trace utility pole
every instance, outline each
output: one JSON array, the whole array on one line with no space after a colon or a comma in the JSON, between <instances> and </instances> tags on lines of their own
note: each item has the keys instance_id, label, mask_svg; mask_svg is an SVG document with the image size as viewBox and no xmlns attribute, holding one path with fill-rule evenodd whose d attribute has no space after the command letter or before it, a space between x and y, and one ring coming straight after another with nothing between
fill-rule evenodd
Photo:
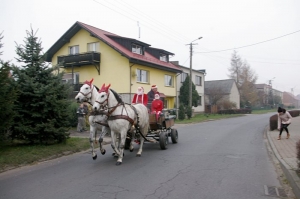
<instances>
[{"instance_id":1,"label":"utility pole","mask_svg":"<svg viewBox=\"0 0 300 199\"><path fill-rule=\"evenodd\" d=\"M190 45L190 74L189 89L189 106L192 107L192 61L193 49L193 45L198 45L192 42L194 42L194 41L199 40L204 37L200 37L198 38L195 40L194 40L189 44L186 45Z\"/></svg>"}]
</instances>

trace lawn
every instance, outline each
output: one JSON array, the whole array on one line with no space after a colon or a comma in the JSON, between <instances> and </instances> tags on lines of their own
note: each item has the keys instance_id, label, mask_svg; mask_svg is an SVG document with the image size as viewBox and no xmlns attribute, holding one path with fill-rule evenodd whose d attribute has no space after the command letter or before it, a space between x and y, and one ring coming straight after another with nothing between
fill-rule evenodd
<instances>
[{"instance_id":1,"label":"lawn","mask_svg":"<svg viewBox=\"0 0 300 199\"><path fill-rule=\"evenodd\" d=\"M8 142L0 144L0 173L7 170L25 165L33 164L37 162L43 161L78 152L86 150L90 148L89 139L85 138L70 138L64 143L57 144L51 145L31 145L14 142L15 143Z\"/></svg>"}]
</instances>

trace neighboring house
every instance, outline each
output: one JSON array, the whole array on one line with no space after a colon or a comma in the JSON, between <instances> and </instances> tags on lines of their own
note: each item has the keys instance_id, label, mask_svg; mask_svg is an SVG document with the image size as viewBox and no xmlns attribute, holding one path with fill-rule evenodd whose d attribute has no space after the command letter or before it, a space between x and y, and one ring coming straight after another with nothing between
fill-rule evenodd
<instances>
[{"instance_id":1,"label":"neighboring house","mask_svg":"<svg viewBox=\"0 0 300 199\"><path fill-rule=\"evenodd\" d=\"M200 97L199 101L198 102L198 106L196 107L193 106L192 108L196 114L197 111L198 113L203 112L205 111L204 96L204 88L205 74L206 74L205 70L196 70L192 69L192 82L193 82L198 93ZM177 76L177 96L176 105L178 109L179 107L180 102L178 97L180 93L180 89L188 74L189 76L190 72L190 68L179 65L179 62L177 61L173 61L171 62L181 68L182 72L181 74Z\"/></svg>"},{"instance_id":2,"label":"neighboring house","mask_svg":"<svg viewBox=\"0 0 300 199\"><path fill-rule=\"evenodd\" d=\"M176 99L176 76L182 71L179 67L169 62L169 57L175 54L159 48L153 48L148 44L135 39L123 37L100 29L77 21L73 26L69 28L47 52L47 61L54 65L61 64L65 73L64 80L79 86L85 81L94 78L94 85L101 87L103 83L107 84L111 84L111 88L120 94L125 103L131 103L131 100L138 87L143 86L146 94L150 90L152 84L158 85L158 91L164 94L165 108L174 108L174 104Z\"/></svg>"},{"instance_id":3,"label":"neighboring house","mask_svg":"<svg viewBox=\"0 0 300 199\"><path fill-rule=\"evenodd\" d=\"M218 102L223 100L227 100L236 104L236 108L240 110L240 94L235 80L233 79L227 79L225 80L224 80L205 81L204 85L205 101L205 105L214 105Z\"/></svg>"},{"instance_id":4,"label":"neighboring house","mask_svg":"<svg viewBox=\"0 0 300 199\"><path fill-rule=\"evenodd\" d=\"M255 84L256 89L258 92L259 102L261 106L264 106L269 104L276 103L276 101L282 102L283 100L283 92L280 91L272 88L272 86L267 84ZM276 100L274 97L276 96L280 98L280 100Z\"/></svg>"},{"instance_id":5,"label":"neighboring house","mask_svg":"<svg viewBox=\"0 0 300 199\"><path fill-rule=\"evenodd\" d=\"M290 107L299 108L300 106L300 100L295 97L292 93L287 92L283 92L283 100L282 102L285 107Z\"/></svg>"}]
</instances>

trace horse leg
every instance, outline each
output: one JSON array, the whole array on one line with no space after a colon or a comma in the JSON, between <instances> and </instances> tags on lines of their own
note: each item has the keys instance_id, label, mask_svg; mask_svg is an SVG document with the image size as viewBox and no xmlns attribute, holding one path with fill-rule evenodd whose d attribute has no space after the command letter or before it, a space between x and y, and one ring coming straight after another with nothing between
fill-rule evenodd
<instances>
[{"instance_id":1,"label":"horse leg","mask_svg":"<svg viewBox=\"0 0 300 199\"><path fill-rule=\"evenodd\" d=\"M100 133L99 141L100 151L103 156L106 152L106 151L103 147L103 139L105 135L106 135L108 130L110 129L104 126L102 126L101 135Z\"/></svg>"},{"instance_id":2,"label":"horse leg","mask_svg":"<svg viewBox=\"0 0 300 199\"><path fill-rule=\"evenodd\" d=\"M96 129L91 126L90 131L90 143L92 155L93 160L96 160L97 159L97 155L94 149L94 139L93 141L94 138L95 130Z\"/></svg>"},{"instance_id":3,"label":"horse leg","mask_svg":"<svg viewBox=\"0 0 300 199\"><path fill-rule=\"evenodd\" d=\"M133 152L134 148L135 137L135 133L136 132L132 131L132 135L130 143L129 150L131 152Z\"/></svg>"},{"instance_id":4,"label":"horse leg","mask_svg":"<svg viewBox=\"0 0 300 199\"><path fill-rule=\"evenodd\" d=\"M115 155L119 156L120 152L118 148L117 146L116 148L117 136L112 130L111 132L111 146L115 152L116 153L112 155L116 156Z\"/></svg>"},{"instance_id":5,"label":"horse leg","mask_svg":"<svg viewBox=\"0 0 300 199\"><path fill-rule=\"evenodd\" d=\"M140 146L138 151L136 155L138 157L142 156L141 155L144 142L144 139L142 135L140 138ZM147 135L148 131L148 125L147 125L143 128L142 128L141 132L139 133L142 133L145 137Z\"/></svg>"},{"instance_id":6,"label":"horse leg","mask_svg":"<svg viewBox=\"0 0 300 199\"><path fill-rule=\"evenodd\" d=\"M127 133L126 131L124 132L122 131L119 136L120 140L119 141L119 149L120 151L117 162L116 163L117 166L122 164L123 154L124 156L123 152L124 153L125 140L126 140Z\"/></svg>"}]
</instances>

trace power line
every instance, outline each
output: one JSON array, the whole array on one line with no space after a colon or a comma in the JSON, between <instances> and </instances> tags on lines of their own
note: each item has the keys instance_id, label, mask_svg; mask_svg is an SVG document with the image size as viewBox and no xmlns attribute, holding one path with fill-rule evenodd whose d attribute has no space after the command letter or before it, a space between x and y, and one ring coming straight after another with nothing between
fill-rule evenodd
<instances>
[{"instance_id":1,"label":"power line","mask_svg":"<svg viewBox=\"0 0 300 199\"><path fill-rule=\"evenodd\" d=\"M222 50L211 51L203 52L194 52L197 53L212 53L226 51L238 49L252 46L267 42L281 38L286 36L300 32L300 30L297 30L297 31L283 35L275 38L271 39L256 43L252 44L239 47L235 48L226 49Z\"/></svg>"},{"instance_id":2,"label":"power line","mask_svg":"<svg viewBox=\"0 0 300 199\"><path fill-rule=\"evenodd\" d=\"M183 43L185 41L178 41L182 38L175 35L170 34L170 32L166 32L166 30L159 27L158 25L154 24L154 25L148 22L145 23L141 24L139 24L151 29L156 32L160 32L160 33L165 35L166 36L170 39L172 39L177 42ZM136 16L133 14L131 13L129 14L133 16L129 16L106 5L96 0L92 0L95 2L117 13L135 22L139 21L141 21L133 18L139 18L140 16L141 15ZM115 7L118 7L121 11L125 11L123 9L109 2L105 2ZM161 31L157 31L158 28ZM154 28L151 27L153 26ZM148 24L150 25L147 25ZM154 29L155 28L157 29Z\"/></svg>"}]
</instances>

